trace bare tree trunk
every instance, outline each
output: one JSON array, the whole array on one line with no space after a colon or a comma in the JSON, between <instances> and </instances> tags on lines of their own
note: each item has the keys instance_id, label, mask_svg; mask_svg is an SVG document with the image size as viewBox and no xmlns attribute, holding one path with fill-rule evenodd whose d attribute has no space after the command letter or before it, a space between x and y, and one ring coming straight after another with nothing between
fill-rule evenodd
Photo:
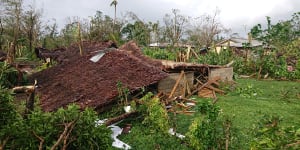
<instances>
[{"instance_id":1,"label":"bare tree trunk","mask_svg":"<svg viewBox=\"0 0 300 150\"><path fill-rule=\"evenodd\" d=\"M40 139L39 150L43 150L43 145L45 140L41 137L37 135L33 130L32 132L37 139L38 137L39 141Z\"/></svg>"},{"instance_id":2,"label":"bare tree trunk","mask_svg":"<svg viewBox=\"0 0 300 150\"><path fill-rule=\"evenodd\" d=\"M81 31L80 22L78 22L78 41L79 39L78 43L80 52L80 56L83 56L83 49L82 44Z\"/></svg>"},{"instance_id":3,"label":"bare tree trunk","mask_svg":"<svg viewBox=\"0 0 300 150\"><path fill-rule=\"evenodd\" d=\"M3 40L3 34L4 30L2 22L2 20L0 17L0 50L2 50Z\"/></svg>"}]
</instances>

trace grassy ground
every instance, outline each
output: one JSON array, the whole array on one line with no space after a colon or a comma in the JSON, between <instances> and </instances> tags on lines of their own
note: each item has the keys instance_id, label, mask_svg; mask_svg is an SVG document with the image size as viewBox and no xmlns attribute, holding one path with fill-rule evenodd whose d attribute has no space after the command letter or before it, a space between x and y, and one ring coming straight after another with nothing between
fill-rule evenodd
<instances>
[{"instance_id":1,"label":"grassy ground","mask_svg":"<svg viewBox=\"0 0 300 150\"><path fill-rule=\"evenodd\" d=\"M238 87L247 89L247 86L252 86L253 91L258 91L257 96L244 97L237 93L230 93L224 96L220 96L217 104L222 108L224 114L229 117L233 119L233 125L239 133L243 147L248 147L251 139L251 130L256 123L266 114L271 115L278 116L282 119L281 126L300 126L300 82L276 81L259 81L251 79L244 79L242 80L238 80Z\"/></svg>"},{"instance_id":2,"label":"grassy ground","mask_svg":"<svg viewBox=\"0 0 300 150\"><path fill-rule=\"evenodd\" d=\"M223 116L226 116L232 120L232 127L238 135L239 141L237 144L238 149L249 149L249 144L252 138L250 132L253 128L253 127L264 114L275 115L281 117L283 121L281 123L282 126L300 126L300 82L276 81L259 81L252 79L239 79L234 90L223 96L218 94L218 100L217 105L221 108ZM126 120L120 124L132 123L132 129L130 134L122 135L119 138L134 148L132 149L190 149L185 142L177 138L159 133L153 132L141 124L143 118L135 118L130 120ZM177 132L184 134L187 132L192 121L197 114L192 115L194 116L178 115L176 116L177 128ZM197 98L198 102L204 99Z\"/></svg>"}]
</instances>

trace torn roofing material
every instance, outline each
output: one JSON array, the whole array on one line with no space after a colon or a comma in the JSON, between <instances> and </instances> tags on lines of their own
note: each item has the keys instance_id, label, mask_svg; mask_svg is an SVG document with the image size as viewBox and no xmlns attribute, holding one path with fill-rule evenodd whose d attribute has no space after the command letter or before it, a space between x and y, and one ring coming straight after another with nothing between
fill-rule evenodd
<instances>
[{"instance_id":1,"label":"torn roofing material","mask_svg":"<svg viewBox=\"0 0 300 150\"><path fill-rule=\"evenodd\" d=\"M99 61L93 62L89 60L93 55L86 55L81 57L77 57L76 61L68 61L67 63L61 64L38 73L32 76L31 79L37 79L40 87L37 91L40 96L40 104L43 110L48 111L53 111L61 107L63 107L71 103L76 103L82 108L90 107L98 109L107 105L113 102L114 98L118 96L117 83L120 82L131 91L134 91L141 88L156 83L169 75L167 74L156 67L150 65L142 59L139 58L128 52L128 49L124 49L120 50L117 50L106 52Z\"/></svg>"}]
</instances>

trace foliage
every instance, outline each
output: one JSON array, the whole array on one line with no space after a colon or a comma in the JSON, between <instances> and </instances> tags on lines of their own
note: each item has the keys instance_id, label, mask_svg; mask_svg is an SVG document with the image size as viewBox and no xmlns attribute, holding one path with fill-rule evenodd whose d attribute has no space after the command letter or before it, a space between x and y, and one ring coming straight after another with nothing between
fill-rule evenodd
<instances>
[{"instance_id":1,"label":"foliage","mask_svg":"<svg viewBox=\"0 0 300 150\"><path fill-rule=\"evenodd\" d=\"M8 88L13 86L16 85L18 78L18 71L14 68L13 68L5 62L0 62L0 86L3 87L4 87Z\"/></svg>"},{"instance_id":2,"label":"foliage","mask_svg":"<svg viewBox=\"0 0 300 150\"><path fill-rule=\"evenodd\" d=\"M238 87L235 92L237 94L242 97L247 98L251 98L260 96L261 92L261 90L260 89L255 87L251 84L247 84L246 87Z\"/></svg>"},{"instance_id":3,"label":"foliage","mask_svg":"<svg viewBox=\"0 0 300 150\"><path fill-rule=\"evenodd\" d=\"M158 149L165 150L188 150L192 149L188 147L188 145L178 138L162 132L155 132L142 124L140 119L135 119L130 122L133 125L130 134L123 134L118 137L119 139L128 144L133 148L131 149L144 150L160 150Z\"/></svg>"},{"instance_id":4,"label":"foliage","mask_svg":"<svg viewBox=\"0 0 300 150\"><path fill-rule=\"evenodd\" d=\"M191 145L194 149L216 149L220 140L221 137L220 126L218 126L218 117L220 112L220 108L219 107L214 105L207 101L204 101L197 105L197 111L202 112L200 113L204 116L200 116L196 117L191 125L188 134L187 132L187 136Z\"/></svg>"},{"instance_id":5,"label":"foliage","mask_svg":"<svg viewBox=\"0 0 300 150\"><path fill-rule=\"evenodd\" d=\"M155 59L171 60L176 60L176 53L168 51L169 50L161 49L155 49L147 48L143 48L143 53L148 56Z\"/></svg>"},{"instance_id":6,"label":"foliage","mask_svg":"<svg viewBox=\"0 0 300 150\"><path fill-rule=\"evenodd\" d=\"M231 51L227 51L225 50L218 53L210 51L205 55L201 55L197 61L198 63L202 64L219 65L225 65L227 64L234 59L234 57Z\"/></svg>"},{"instance_id":7,"label":"foliage","mask_svg":"<svg viewBox=\"0 0 300 150\"><path fill-rule=\"evenodd\" d=\"M117 83L117 87L118 93L119 94L118 97L120 99L120 103L124 105L124 106L128 105L128 96L129 92L130 92L128 88L123 86L122 82L118 81Z\"/></svg>"},{"instance_id":8,"label":"foliage","mask_svg":"<svg viewBox=\"0 0 300 150\"><path fill-rule=\"evenodd\" d=\"M154 131L158 131L160 132L167 133L169 129L170 128L168 115L164 105L161 103L159 98L157 97L151 97L154 95L151 93L146 94L141 100L144 106L143 106L138 110L141 112L146 115L145 116L143 122L143 124L147 125L147 127L148 127Z\"/></svg>"},{"instance_id":9,"label":"foliage","mask_svg":"<svg viewBox=\"0 0 300 150\"><path fill-rule=\"evenodd\" d=\"M251 142L251 149L255 150L258 149L296 149L300 148L300 128L296 128L295 126L287 127L281 127L280 125L281 119L277 116L264 115L262 119L258 121L257 125L255 126L253 130L255 139Z\"/></svg>"},{"instance_id":10,"label":"foliage","mask_svg":"<svg viewBox=\"0 0 300 150\"><path fill-rule=\"evenodd\" d=\"M10 91L9 91L1 86L0 87L0 149L3 147L5 147L5 143L11 138L11 131L12 129L16 129L16 124L20 117L17 112L12 102L13 98L11 95Z\"/></svg>"},{"instance_id":11,"label":"foliage","mask_svg":"<svg viewBox=\"0 0 300 150\"><path fill-rule=\"evenodd\" d=\"M263 29L261 24L259 24L255 26L251 29L251 33L253 37L258 39L262 41L267 45L272 45L280 49L281 48L285 46L292 41L299 37L300 32L299 31L299 25L298 27L299 21L299 17L300 13L294 13L294 14L291 19L290 19L286 21L282 21L275 24L271 24L271 18L269 17L265 18L267 19L267 28Z\"/></svg>"},{"instance_id":12,"label":"foliage","mask_svg":"<svg viewBox=\"0 0 300 150\"><path fill-rule=\"evenodd\" d=\"M35 149L39 146L45 148L54 147L55 143L59 144L56 146L61 148L65 147L69 149L106 149L111 147L110 130L103 126L95 126L95 120L97 120L97 116L96 112L92 111L91 109L87 109L81 112L78 106L74 105L70 105L65 109L60 109L56 112L51 113L43 112L39 110L36 110L30 114L26 120L19 120L18 129L11 131L11 136L12 138L9 142L7 146L9 148L20 148ZM63 141L58 142L59 138L57 137L62 137Z\"/></svg>"},{"instance_id":13,"label":"foliage","mask_svg":"<svg viewBox=\"0 0 300 150\"><path fill-rule=\"evenodd\" d=\"M133 40L137 42L139 44L137 45L147 46L149 44L150 40L150 30L148 29L148 25L143 22L139 20L137 22L136 20L133 24L129 23L123 28L121 32L126 38L126 40Z\"/></svg>"},{"instance_id":14,"label":"foliage","mask_svg":"<svg viewBox=\"0 0 300 150\"><path fill-rule=\"evenodd\" d=\"M24 119L17 112L12 102L12 97L8 90L0 89L0 117L1 121L0 130L0 148L15 149L48 149L52 148L69 149L110 149L112 141L110 137L111 131L103 125L99 126L95 126L95 122L98 118L96 112L90 109L80 110L78 106L74 105L70 105L65 109L62 108L55 112L43 112L38 109L35 110Z\"/></svg>"}]
</instances>

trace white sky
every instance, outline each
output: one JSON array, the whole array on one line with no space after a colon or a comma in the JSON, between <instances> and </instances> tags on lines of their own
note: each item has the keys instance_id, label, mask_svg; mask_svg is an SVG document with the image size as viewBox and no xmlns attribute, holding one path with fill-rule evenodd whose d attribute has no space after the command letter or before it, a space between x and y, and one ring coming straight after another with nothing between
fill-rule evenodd
<instances>
[{"instance_id":1,"label":"white sky","mask_svg":"<svg viewBox=\"0 0 300 150\"><path fill-rule=\"evenodd\" d=\"M255 25L259 23L265 23L265 17L270 16L272 21L276 22L279 20L285 20L290 19L293 13L300 11L300 0L118 0L117 11L117 16L120 17L128 11L131 11L138 15L139 18L145 21L154 21L161 20L166 13L171 13L172 8L179 9L181 14L193 17L199 17L205 13L212 14L217 8L221 11L219 16L222 24L227 28L231 28L233 33L237 32L241 35L245 34L245 28L247 32ZM67 17L78 16L82 18L88 18L88 16L93 16L98 9L105 14L113 17L114 12L114 8L109 6L112 0L26 0L33 2L37 8L42 8L44 17L47 20L55 19L60 26L63 26Z\"/></svg>"}]
</instances>

